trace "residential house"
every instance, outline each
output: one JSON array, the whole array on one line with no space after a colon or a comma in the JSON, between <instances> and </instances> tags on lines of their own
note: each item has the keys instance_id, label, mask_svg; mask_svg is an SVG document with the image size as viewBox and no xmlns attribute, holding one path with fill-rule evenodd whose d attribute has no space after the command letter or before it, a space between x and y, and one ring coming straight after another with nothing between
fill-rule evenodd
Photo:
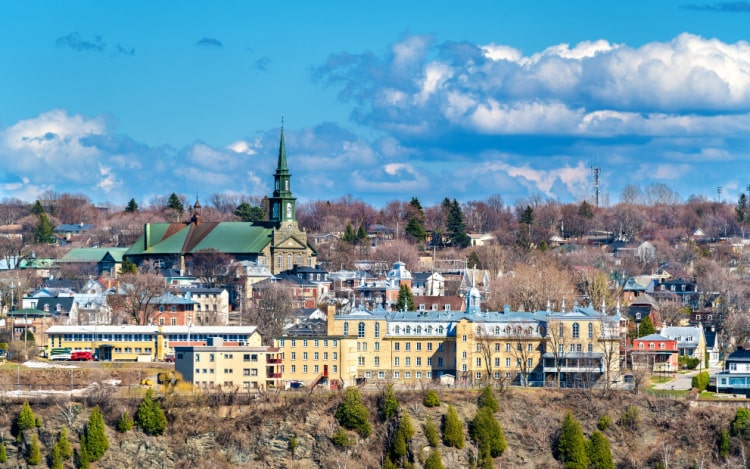
<instances>
[{"instance_id":1,"label":"residential house","mask_svg":"<svg viewBox=\"0 0 750 469\"><path fill-rule=\"evenodd\" d=\"M169 291L149 301L152 308L156 305L151 318L152 323L162 326L166 325L175 326L190 326L195 319L196 312L195 309L200 303L191 299L190 295L181 296Z\"/></svg>"},{"instance_id":2,"label":"residential house","mask_svg":"<svg viewBox=\"0 0 750 469\"><path fill-rule=\"evenodd\" d=\"M229 292L224 288L184 287L179 288L170 288L170 292L185 299L193 302L193 315L187 318L188 323L192 322L195 325L229 325Z\"/></svg>"},{"instance_id":3,"label":"residential house","mask_svg":"<svg viewBox=\"0 0 750 469\"><path fill-rule=\"evenodd\" d=\"M648 316L651 321L653 326L658 329L662 323L660 312L660 307L657 301L651 296L649 294L643 293L634 299L627 309L627 315L629 318L629 324L632 329L638 330L642 321Z\"/></svg>"},{"instance_id":4,"label":"residential house","mask_svg":"<svg viewBox=\"0 0 750 469\"><path fill-rule=\"evenodd\" d=\"M739 348L725 358L725 366L723 370L716 375L716 390L720 393L725 393L744 394L750 397L750 350Z\"/></svg>"},{"instance_id":5,"label":"residential house","mask_svg":"<svg viewBox=\"0 0 750 469\"><path fill-rule=\"evenodd\" d=\"M85 269L89 265L92 271L98 276L115 277L119 274L123 261L123 257L128 248L73 248L66 253L58 262L61 267L68 266L76 266L81 269Z\"/></svg>"},{"instance_id":6,"label":"residential house","mask_svg":"<svg viewBox=\"0 0 750 469\"><path fill-rule=\"evenodd\" d=\"M440 296L445 295L445 279L441 273L437 272L417 272L412 275L412 291L413 295L422 296Z\"/></svg>"},{"instance_id":7,"label":"residential house","mask_svg":"<svg viewBox=\"0 0 750 469\"><path fill-rule=\"evenodd\" d=\"M705 367L706 342L704 332L702 326L692 327L666 326L661 329L660 334L665 337L676 340L680 357L687 357L700 359L700 366Z\"/></svg>"},{"instance_id":8,"label":"residential house","mask_svg":"<svg viewBox=\"0 0 750 469\"><path fill-rule=\"evenodd\" d=\"M491 233L467 233L470 241L470 246L474 247L487 245L491 244L495 242L495 236Z\"/></svg>"},{"instance_id":9,"label":"residential house","mask_svg":"<svg viewBox=\"0 0 750 469\"><path fill-rule=\"evenodd\" d=\"M415 307L417 311L464 311L466 306L464 298L457 296L424 296L414 295L414 301Z\"/></svg>"},{"instance_id":10,"label":"residential house","mask_svg":"<svg viewBox=\"0 0 750 469\"><path fill-rule=\"evenodd\" d=\"M651 334L634 340L631 352L631 361L633 370L644 369L654 373L662 372L667 373L675 372L679 370L679 366L678 357L679 353L677 340L668 338L658 334Z\"/></svg>"}]
</instances>

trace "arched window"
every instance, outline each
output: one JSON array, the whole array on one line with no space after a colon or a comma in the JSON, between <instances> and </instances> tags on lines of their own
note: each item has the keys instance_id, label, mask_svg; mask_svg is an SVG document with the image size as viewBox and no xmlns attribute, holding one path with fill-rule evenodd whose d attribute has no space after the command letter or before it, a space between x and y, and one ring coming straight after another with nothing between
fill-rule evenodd
<instances>
[{"instance_id":1,"label":"arched window","mask_svg":"<svg viewBox=\"0 0 750 469\"><path fill-rule=\"evenodd\" d=\"M495 326L494 330L494 334L496 335L500 335L500 328L499 326Z\"/></svg>"},{"instance_id":2,"label":"arched window","mask_svg":"<svg viewBox=\"0 0 750 469\"><path fill-rule=\"evenodd\" d=\"M282 267L282 255L280 254L278 254L276 260L277 267L280 268Z\"/></svg>"},{"instance_id":3,"label":"arched window","mask_svg":"<svg viewBox=\"0 0 750 469\"><path fill-rule=\"evenodd\" d=\"M483 334L482 333L482 329L481 326L477 326L476 330L476 334L479 335Z\"/></svg>"},{"instance_id":4,"label":"arched window","mask_svg":"<svg viewBox=\"0 0 750 469\"><path fill-rule=\"evenodd\" d=\"M443 326L439 326L437 330L437 331L439 335L443 335L445 330Z\"/></svg>"},{"instance_id":5,"label":"arched window","mask_svg":"<svg viewBox=\"0 0 750 469\"><path fill-rule=\"evenodd\" d=\"M588 323L588 337L589 339L593 338L593 325L592 323Z\"/></svg>"},{"instance_id":6,"label":"arched window","mask_svg":"<svg viewBox=\"0 0 750 469\"><path fill-rule=\"evenodd\" d=\"M397 324L394 329L394 334L398 335L400 332L400 328Z\"/></svg>"},{"instance_id":7,"label":"arched window","mask_svg":"<svg viewBox=\"0 0 750 469\"><path fill-rule=\"evenodd\" d=\"M296 259L296 264L298 265L302 265L302 256L301 254L297 254Z\"/></svg>"},{"instance_id":8,"label":"arched window","mask_svg":"<svg viewBox=\"0 0 750 469\"><path fill-rule=\"evenodd\" d=\"M359 322L358 325L358 337L360 338L364 338L365 336L365 323L363 322Z\"/></svg>"},{"instance_id":9,"label":"arched window","mask_svg":"<svg viewBox=\"0 0 750 469\"><path fill-rule=\"evenodd\" d=\"M375 338L379 338L380 336L380 327L379 323L375 323L374 328L374 336Z\"/></svg>"},{"instance_id":10,"label":"arched window","mask_svg":"<svg viewBox=\"0 0 750 469\"><path fill-rule=\"evenodd\" d=\"M580 334L580 327L578 323L573 323L572 328L572 338L576 339L579 338Z\"/></svg>"},{"instance_id":11,"label":"arched window","mask_svg":"<svg viewBox=\"0 0 750 469\"><path fill-rule=\"evenodd\" d=\"M409 334L411 334L411 328L410 326L406 326L404 330L404 333L408 335Z\"/></svg>"},{"instance_id":12,"label":"arched window","mask_svg":"<svg viewBox=\"0 0 750 469\"><path fill-rule=\"evenodd\" d=\"M558 330L559 328L558 334L559 338L563 338L564 336L564 325L561 323L560 322Z\"/></svg>"},{"instance_id":13,"label":"arched window","mask_svg":"<svg viewBox=\"0 0 750 469\"><path fill-rule=\"evenodd\" d=\"M420 334L422 333L422 329L421 326L417 326L415 329L415 333L419 335Z\"/></svg>"},{"instance_id":14,"label":"arched window","mask_svg":"<svg viewBox=\"0 0 750 469\"><path fill-rule=\"evenodd\" d=\"M349 334L349 326L348 322L345 322L344 325L343 335L348 336Z\"/></svg>"},{"instance_id":15,"label":"arched window","mask_svg":"<svg viewBox=\"0 0 750 469\"><path fill-rule=\"evenodd\" d=\"M293 266L292 261L292 254L288 254L287 257L287 265L290 270Z\"/></svg>"},{"instance_id":16,"label":"arched window","mask_svg":"<svg viewBox=\"0 0 750 469\"><path fill-rule=\"evenodd\" d=\"M432 326L428 326L427 329L427 334L430 335L433 333L433 328Z\"/></svg>"}]
</instances>

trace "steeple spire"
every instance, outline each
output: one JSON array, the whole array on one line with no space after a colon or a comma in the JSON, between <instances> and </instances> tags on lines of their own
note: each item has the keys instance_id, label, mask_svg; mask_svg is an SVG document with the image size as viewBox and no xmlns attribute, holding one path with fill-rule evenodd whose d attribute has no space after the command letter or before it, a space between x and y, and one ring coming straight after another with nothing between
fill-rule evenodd
<instances>
[{"instance_id":1,"label":"steeple spire","mask_svg":"<svg viewBox=\"0 0 750 469\"><path fill-rule=\"evenodd\" d=\"M281 171L288 172L285 147L284 132L284 119L282 115L282 121L280 139L280 143L278 157L277 172L277 176Z\"/></svg>"},{"instance_id":2,"label":"steeple spire","mask_svg":"<svg viewBox=\"0 0 750 469\"><path fill-rule=\"evenodd\" d=\"M277 168L274 177L274 190L272 195L269 199L269 220L273 222L282 223L292 222L296 224L296 199L293 197L291 189L291 175L288 169L287 163L284 134L284 120L282 116L282 125L280 135L280 139Z\"/></svg>"}]
</instances>

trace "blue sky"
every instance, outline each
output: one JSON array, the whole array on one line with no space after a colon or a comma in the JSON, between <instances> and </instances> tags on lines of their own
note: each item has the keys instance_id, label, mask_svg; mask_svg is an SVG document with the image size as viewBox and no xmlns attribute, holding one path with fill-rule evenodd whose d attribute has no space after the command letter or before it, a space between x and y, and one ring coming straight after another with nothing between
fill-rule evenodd
<instances>
[{"instance_id":1,"label":"blue sky","mask_svg":"<svg viewBox=\"0 0 750 469\"><path fill-rule=\"evenodd\" d=\"M507 203L538 196L569 202L592 198L591 167L599 162L603 203L615 204L624 185L666 184L685 199L694 194L716 199L719 186L724 200L734 200L750 183L750 46L747 42L750 2L699 2L661 0L617 2L586 1L342 2L3 2L0 34L0 196L33 200L44 191L83 193L96 202L124 203L132 197L144 205L155 196L174 192L203 197L222 192L261 195L270 193L282 114L294 192L301 201L338 198L348 194L377 206L417 196L427 206L448 197L465 202L500 194Z\"/></svg>"}]
</instances>

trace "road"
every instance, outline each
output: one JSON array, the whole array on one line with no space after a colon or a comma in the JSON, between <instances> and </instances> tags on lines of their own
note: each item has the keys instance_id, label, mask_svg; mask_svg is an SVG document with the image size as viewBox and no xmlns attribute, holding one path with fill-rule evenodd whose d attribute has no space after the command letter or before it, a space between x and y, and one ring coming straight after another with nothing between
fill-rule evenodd
<instances>
[{"instance_id":1,"label":"road","mask_svg":"<svg viewBox=\"0 0 750 469\"><path fill-rule=\"evenodd\" d=\"M701 370L696 369L685 373L676 373L675 378L664 383L656 384L652 387L655 389L668 390L690 390L692 387L692 378L701 371L705 371L705 369ZM708 369L710 377L714 378L717 372L721 371L721 367L717 366Z\"/></svg>"}]
</instances>

